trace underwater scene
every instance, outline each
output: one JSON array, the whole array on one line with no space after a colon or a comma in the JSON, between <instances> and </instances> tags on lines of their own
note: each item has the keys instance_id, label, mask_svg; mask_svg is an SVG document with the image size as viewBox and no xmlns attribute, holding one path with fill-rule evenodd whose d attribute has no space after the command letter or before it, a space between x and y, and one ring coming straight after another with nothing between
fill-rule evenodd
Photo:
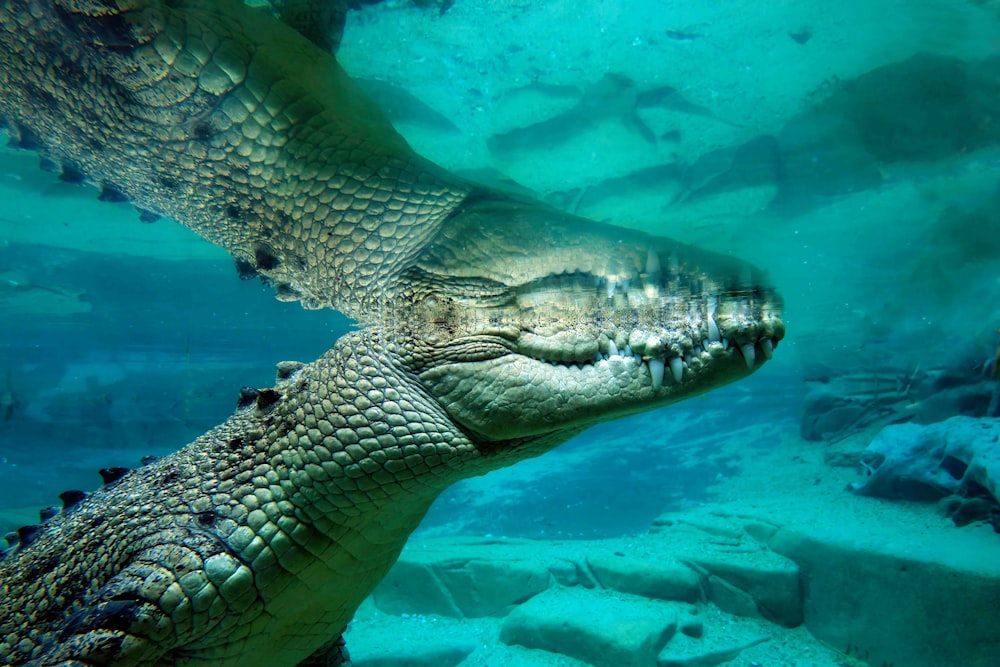
<instances>
[{"instance_id":1,"label":"underwater scene","mask_svg":"<svg viewBox=\"0 0 1000 667\"><path fill-rule=\"evenodd\" d=\"M0 477L0 664L408 667L1000 667L1000 0L590 0L0 0Z\"/></svg>"}]
</instances>

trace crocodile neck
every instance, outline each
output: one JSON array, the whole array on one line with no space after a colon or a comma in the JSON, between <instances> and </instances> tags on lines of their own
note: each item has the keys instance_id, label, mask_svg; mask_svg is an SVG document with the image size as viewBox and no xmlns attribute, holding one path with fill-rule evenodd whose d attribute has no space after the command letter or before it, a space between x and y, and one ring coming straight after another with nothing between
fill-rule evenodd
<instances>
[{"instance_id":1,"label":"crocodile neck","mask_svg":"<svg viewBox=\"0 0 1000 667\"><path fill-rule=\"evenodd\" d=\"M350 80L330 54L318 50L291 29L232 0L157 2L150 0L122 0L123 9L108 17L99 9L76 9L71 22L66 9L33 12L33 3L8 3L0 12L0 115L8 119L19 145L40 149L68 178L84 178L101 186L104 199L126 199L145 211L175 219L212 242L227 248L245 270L258 272L275 283L280 300L299 300L308 307L334 307L359 320L383 307L393 283L468 190L467 185L413 152L384 116Z\"/></svg>"}]
</instances>

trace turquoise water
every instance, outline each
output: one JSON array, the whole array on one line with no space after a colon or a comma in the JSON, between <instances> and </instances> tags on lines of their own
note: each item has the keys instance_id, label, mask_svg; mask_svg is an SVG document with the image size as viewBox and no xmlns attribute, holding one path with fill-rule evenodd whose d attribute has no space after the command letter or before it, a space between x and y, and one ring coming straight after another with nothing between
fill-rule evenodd
<instances>
[{"instance_id":1,"label":"turquoise water","mask_svg":"<svg viewBox=\"0 0 1000 667\"><path fill-rule=\"evenodd\" d=\"M783 296L788 334L768 366L746 380L665 409L593 428L548 455L450 489L431 510L417 538L457 535L545 539L601 539L643 534L658 516L722 501L787 493L798 501L808 486L841 488L864 478L859 454L882 426L895 422L931 423L956 415L986 416L995 384L990 375L1000 328L1000 3L933 0L825 2L501 2L459 0L449 3L386 2L351 10L339 58L419 152L463 175L532 195L586 217L679 239L760 265ZM238 279L230 257L169 220L143 224L129 205L97 202L91 189L58 181L28 152L4 149L0 159L0 530L30 522L66 488L96 488L99 468L136 465L142 456L168 454L228 417L243 386L271 386L279 360L312 361L351 327L346 317L275 301L271 287ZM841 412L817 404L818 389L830 392Z\"/></svg>"}]
</instances>

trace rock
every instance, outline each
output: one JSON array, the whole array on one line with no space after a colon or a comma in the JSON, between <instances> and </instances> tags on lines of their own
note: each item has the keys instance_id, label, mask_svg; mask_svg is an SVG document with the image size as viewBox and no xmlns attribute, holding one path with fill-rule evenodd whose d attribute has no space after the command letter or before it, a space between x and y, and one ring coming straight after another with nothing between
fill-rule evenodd
<instances>
[{"instance_id":1,"label":"rock","mask_svg":"<svg viewBox=\"0 0 1000 667\"><path fill-rule=\"evenodd\" d=\"M449 592L435 575L430 564L401 557L373 593L374 604L384 613L396 615L411 614L435 614L461 618L462 614Z\"/></svg>"},{"instance_id":2,"label":"rock","mask_svg":"<svg viewBox=\"0 0 1000 667\"><path fill-rule=\"evenodd\" d=\"M750 618L760 617L756 603L752 596L729 583L723 579L711 574L708 579L709 598L721 611L738 616Z\"/></svg>"},{"instance_id":3,"label":"rock","mask_svg":"<svg viewBox=\"0 0 1000 667\"><path fill-rule=\"evenodd\" d=\"M659 652L676 631L678 606L667 603L630 596L575 588L560 588L550 590L533 598L513 611L503 622L499 639L505 643L541 649L570 656L598 667L649 667L655 664Z\"/></svg>"},{"instance_id":4,"label":"rock","mask_svg":"<svg viewBox=\"0 0 1000 667\"><path fill-rule=\"evenodd\" d=\"M833 437L846 432L852 427L859 422L860 418L865 415L865 406L844 405L832 408L808 419L803 420L801 429L804 439L808 440L817 441Z\"/></svg>"},{"instance_id":5,"label":"rock","mask_svg":"<svg viewBox=\"0 0 1000 667\"><path fill-rule=\"evenodd\" d=\"M703 636L704 632L704 623L699 617L690 613L686 613L678 617L678 630L683 634L692 638L699 638Z\"/></svg>"},{"instance_id":6,"label":"rock","mask_svg":"<svg viewBox=\"0 0 1000 667\"><path fill-rule=\"evenodd\" d=\"M475 626L469 627L474 622L430 616L395 616L382 613L368 600L361 607L345 633L346 642L351 655L353 667L452 667L461 663L481 645Z\"/></svg>"},{"instance_id":7,"label":"rock","mask_svg":"<svg viewBox=\"0 0 1000 667\"><path fill-rule=\"evenodd\" d=\"M466 642L452 643L437 641L413 643L401 646L388 641L379 652L352 659L352 667L453 667L459 664L475 649L475 645Z\"/></svg>"},{"instance_id":8,"label":"rock","mask_svg":"<svg viewBox=\"0 0 1000 667\"><path fill-rule=\"evenodd\" d=\"M548 566L549 572L555 582L560 585L567 587L580 586L587 588L596 588L598 585L593 578L579 562L562 559L553 561L550 561Z\"/></svg>"},{"instance_id":9,"label":"rock","mask_svg":"<svg viewBox=\"0 0 1000 667\"><path fill-rule=\"evenodd\" d=\"M957 532L955 541L925 545L919 549L899 547L899 537L888 541L877 535L861 541L847 533L816 530L816 535L782 528L771 542L772 549L796 561L801 569L805 592L805 625L813 636L840 650L862 651L867 663L925 667L997 664L996 610L1000 594L1000 569L992 534Z\"/></svg>"},{"instance_id":10,"label":"rock","mask_svg":"<svg viewBox=\"0 0 1000 667\"><path fill-rule=\"evenodd\" d=\"M703 597L701 576L692 569L673 559L660 560L640 559L607 554L588 555L587 563L601 586L621 592L655 599L694 602Z\"/></svg>"},{"instance_id":11,"label":"rock","mask_svg":"<svg viewBox=\"0 0 1000 667\"><path fill-rule=\"evenodd\" d=\"M792 562L772 552L759 550L754 552L723 554L691 558L691 562L709 573L709 599L725 612L748 617L758 616L787 627L795 627L803 622L803 598L798 567Z\"/></svg>"},{"instance_id":12,"label":"rock","mask_svg":"<svg viewBox=\"0 0 1000 667\"><path fill-rule=\"evenodd\" d=\"M545 565L536 561L517 561L503 560L494 562L482 560L469 560L463 562L441 563L435 565L434 571L438 579L450 594L451 599L463 617L504 616L515 606L547 589L550 584L550 575Z\"/></svg>"},{"instance_id":13,"label":"rock","mask_svg":"<svg viewBox=\"0 0 1000 667\"><path fill-rule=\"evenodd\" d=\"M656 663L657 667L713 667L735 659L743 651L769 639L759 636L739 641L729 639L711 642L707 642L680 635L675 638L663 649Z\"/></svg>"},{"instance_id":14,"label":"rock","mask_svg":"<svg viewBox=\"0 0 1000 667\"><path fill-rule=\"evenodd\" d=\"M459 618L470 618L505 615L516 605L547 589L554 580L546 561L536 558L511 558L511 554L499 555L492 546L456 543L453 548L429 552L406 552L376 589L373 595L376 606L383 612L391 614L433 614ZM559 573L562 579L575 583L579 580L571 566L562 563Z\"/></svg>"},{"instance_id":15,"label":"rock","mask_svg":"<svg viewBox=\"0 0 1000 667\"><path fill-rule=\"evenodd\" d=\"M1000 503L1000 419L976 419L962 416L926 426L907 424L888 426L878 434L865 451L863 459L872 470L871 476L863 483L854 486L854 490L862 495L913 500L938 500L949 495L956 494L967 497L988 494L994 503Z\"/></svg>"}]
</instances>

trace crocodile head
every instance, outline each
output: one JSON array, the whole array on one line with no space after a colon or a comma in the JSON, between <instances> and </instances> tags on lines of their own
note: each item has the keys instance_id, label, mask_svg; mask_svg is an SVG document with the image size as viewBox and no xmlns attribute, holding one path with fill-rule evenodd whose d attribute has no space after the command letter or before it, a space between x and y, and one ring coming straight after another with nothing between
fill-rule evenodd
<instances>
[{"instance_id":1,"label":"crocodile head","mask_svg":"<svg viewBox=\"0 0 1000 667\"><path fill-rule=\"evenodd\" d=\"M778 316L781 300L764 282L759 271L744 262L666 239L582 219L533 203L487 196L471 196L444 226L402 279L401 307L392 315L407 349L407 364L455 422L474 434L477 441L516 443L521 450L526 440L562 439L591 425L685 399L750 374L768 360L785 330Z\"/></svg>"}]
</instances>

